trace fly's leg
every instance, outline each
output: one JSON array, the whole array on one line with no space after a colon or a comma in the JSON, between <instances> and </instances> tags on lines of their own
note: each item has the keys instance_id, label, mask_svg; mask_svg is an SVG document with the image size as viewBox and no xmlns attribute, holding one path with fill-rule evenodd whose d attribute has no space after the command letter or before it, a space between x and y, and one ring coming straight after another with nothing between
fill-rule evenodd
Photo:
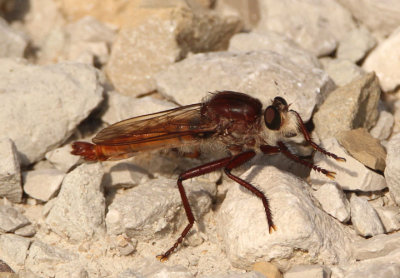
<instances>
[{"instance_id":1,"label":"fly's leg","mask_svg":"<svg viewBox=\"0 0 400 278\"><path fill-rule=\"evenodd\" d=\"M264 193L249 183L232 174L231 175L231 170L240 166L248 161L254 157L256 153L253 151L249 151L240 154L234 157L227 165L224 170L227 176L247 189L261 199L264 206L267 218L269 229L269 233L272 233L272 230L277 230L277 229L273 222L268 200Z\"/></svg>"},{"instance_id":2,"label":"fly's leg","mask_svg":"<svg viewBox=\"0 0 400 278\"><path fill-rule=\"evenodd\" d=\"M187 218L189 222L181 234L181 235L177 240L174 245L163 254L156 257L161 261L166 261L171 254L181 243L192 227L194 223L195 219L192 212L187 196L182 183L185 180L206 174L222 168L226 166L232 159L232 157L228 157L221 159L193 168L181 174L178 179L177 183L180 194Z\"/></svg>"},{"instance_id":3,"label":"fly's leg","mask_svg":"<svg viewBox=\"0 0 400 278\"><path fill-rule=\"evenodd\" d=\"M331 171L326 170L315 165L310 162L307 161L302 159L298 156L290 152L288 148L285 146L283 142L278 142L278 146L274 146L264 145L260 147L261 151L266 154L275 154L280 152L284 154L284 155L292 160L305 166L318 172L320 172L328 177L328 178L333 179L335 178L336 173Z\"/></svg>"},{"instance_id":4,"label":"fly's leg","mask_svg":"<svg viewBox=\"0 0 400 278\"><path fill-rule=\"evenodd\" d=\"M322 153L328 156L333 158L338 161L343 162L347 161L346 160L345 158L339 157L336 155L325 150L319 146L319 145L312 141L311 137L304 124L303 121L300 116L296 111L292 110L290 111L293 112L294 112L297 118L299 126L304 137L306 141L310 144L313 149Z\"/></svg>"}]
</instances>

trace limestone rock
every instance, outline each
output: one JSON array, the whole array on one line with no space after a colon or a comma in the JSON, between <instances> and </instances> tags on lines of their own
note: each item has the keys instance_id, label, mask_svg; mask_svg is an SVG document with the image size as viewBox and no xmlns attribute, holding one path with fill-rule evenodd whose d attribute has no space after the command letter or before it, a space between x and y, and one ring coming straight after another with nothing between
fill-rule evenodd
<instances>
[{"instance_id":1,"label":"limestone rock","mask_svg":"<svg viewBox=\"0 0 400 278\"><path fill-rule=\"evenodd\" d=\"M13 202L21 202L22 196L21 176L20 167L17 150L13 142L8 138L2 138L0 141L0 152L2 155L0 161L0 197L5 197L9 200Z\"/></svg>"}]
</instances>

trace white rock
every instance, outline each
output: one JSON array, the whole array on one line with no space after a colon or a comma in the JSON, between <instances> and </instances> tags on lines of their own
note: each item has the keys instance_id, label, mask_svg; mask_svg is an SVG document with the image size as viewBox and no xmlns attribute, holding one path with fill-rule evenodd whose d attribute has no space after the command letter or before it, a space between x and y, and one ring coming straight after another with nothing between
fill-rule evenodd
<instances>
[{"instance_id":1,"label":"white rock","mask_svg":"<svg viewBox=\"0 0 400 278\"><path fill-rule=\"evenodd\" d=\"M176 183L176 179L157 178L116 195L111 205L109 206L106 218L107 230L109 234L117 235L123 233L130 237L140 240L147 240L165 236L165 231L169 232L176 228L180 231L182 225L187 225L187 220ZM187 193L192 210L197 221L201 221L201 216L210 209L211 203L210 195L215 195L216 188L214 184L192 181L184 181L183 184Z\"/></svg>"},{"instance_id":2,"label":"white rock","mask_svg":"<svg viewBox=\"0 0 400 278\"><path fill-rule=\"evenodd\" d=\"M71 152L72 149L70 144L67 144L63 146L50 151L45 154L46 159L59 170L64 172L66 173L67 172L79 161L80 157L75 155L72 155Z\"/></svg>"},{"instance_id":3,"label":"white rock","mask_svg":"<svg viewBox=\"0 0 400 278\"><path fill-rule=\"evenodd\" d=\"M2 138L0 141L0 151L1 155L0 164L0 197L5 197L9 200L13 202L21 202L22 194L21 177L20 166L18 157L17 150L13 142L8 138Z\"/></svg>"},{"instance_id":4,"label":"white rock","mask_svg":"<svg viewBox=\"0 0 400 278\"><path fill-rule=\"evenodd\" d=\"M217 12L226 16L235 16L240 18L242 22L243 26L241 31L249 31L255 28L258 23L260 18L259 11L259 5L258 1L248 1L226 0L222 0L216 1L210 0L211 4L214 4L214 8ZM201 0L199 1L205 1Z\"/></svg>"},{"instance_id":5,"label":"white rock","mask_svg":"<svg viewBox=\"0 0 400 278\"><path fill-rule=\"evenodd\" d=\"M361 68L352 62L348 60L333 59L328 57L325 57L320 59L324 69L332 79L335 83L339 87L343 86L364 75L365 71Z\"/></svg>"},{"instance_id":6,"label":"white rock","mask_svg":"<svg viewBox=\"0 0 400 278\"><path fill-rule=\"evenodd\" d=\"M321 204L322 208L329 214L336 218L342 222L347 222L350 218L350 205L343 191L337 184L338 183L330 182L321 186L317 191L313 192L313 194L318 200Z\"/></svg>"},{"instance_id":7,"label":"white rock","mask_svg":"<svg viewBox=\"0 0 400 278\"><path fill-rule=\"evenodd\" d=\"M30 224L29 220L22 214L12 207L7 205L0 205L0 231L3 232L9 232L7 233L13 232L18 229L28 225L29 224Z\"/></svg>"},{"instance_id":8,"label":"white rock","mask_svg":"<svg viewBox=\"0 0 400 278\"><path fill-rule=\"evenodd\" d=\"M75 270L79 269L78 255L56 246L51 246L40 241L36 240L30 246L28 255L26 259L25 267L40 277L61 277L56 275L64 265L73 262L69 269ZM63 276L66 277L74 277L72 276ZM77 277L81 276L74 276Z\"/></svg>"},{"instance_id":9,"label":"white rock","mask_svg":"<svg viewBox=\"0 0 400 278\"><path fill-rule=\"evenodd\" d=\"M33 237L36 233L36 229L34 224L30 224L15 230L14 234L25 237Z\"/></svg>"},{"instance_id":10,"label":"white rock","mask_svg":"<svg viewBox=\"0 0 400 278\"><path fill-rule=\"evenodd\" d=\"M374 71L379 78L381 87L385 91L391 91L400 85L400 54L398 50L400 46L400 26L385 40L380 43L377 48L372 51L365 60L362 66L364 70L370 72Z\"/></svg>"},{"instance_id":11,"label":"white rock","mask_svg":"<svg viewBox=\"0 0 400 278\"><path fill-rule=\"evenodd\" d=\"M24 52L27 45L27 41L22 34L14 30L8 24L4 19L0 17L0 57L17 57L21 58L24 56Z\"/></svg>"},{"instance_id":12,"label":"white rock","mask_svg":"<svg viewBox=\"0 0 400 278\"><path fill-rule=\"evenodd\" d=\"M395 231L400 230L400 208L395 206L386 206L384 207L375 207L375 209L378 214L379 218L380 218L385 229L385 232L388 233Z\"/></svg>"},{"instance_id":13,"label":"white rock","mask_svg":"<svg viewBox=\"0 0 400 278\"><path fill-rule=\"evenodd\" d=\"M386 179L387 184L389 188L389 191L392 197L399 206L400 204L400 134L397 134L390 139L387 145L387 151L386 166L384 174Z\"/></svg>"},{"instance_id":14,"label":"white rock","mask_svg":"<svg viewBox=\"0 0 400 278\"><path fill-rule=\"evenodd\" d=\"M255 185L265 193L270 202L270 207L277 230L269 234L265 211L260 199L238 185L232 185L218 213L217 230L222 239L226 253L233 266L240 268L245 268L260 259L269 261L273 260L284 271L292 266L293 262L286 259L296 257L296 264L302 263L306 264L310 262L327 264L336 263L348 260L351 254L348 245L351 240L352 236L345 228L315 206L310 195L308 185L303 181L287 173L281 171L272 166L264 167L256 166L249 169L241 178Z\"/></svg>"},{"instance_id":15,"label":"white rock","mask_svg":"<svg viewBox=\"0 0 400 278\"><path fill-rule=\"evenodd\" d=\"M49 206L52 206L49 211L45 221L54 232L67 239L73 242L92 239L103 234L105 230L104 220L105 216L105 200L101 190L101 183L103 175L102 165L98 164L84 164L78 167L65 176L61 189L57 197Z\"/></svg>"},{"instance_id":16,"label":"white rock","mask_svg":"<svg viewBox=\"0 0 400 278\"><path fill-rule=\"evenodd\" d=\"M271 278L269 277L274 278L274 276L265 276L262 274L256 271L250 271L252 272L240 273L234 273L214 275L201 276L201 278L266 278L264 277Z\"/></svg>"},{"instance_id":17,"label":"white rock","mask_svg":"<svg viewBox=\"0 0 400 278\"><path fill-rule=\"evenodd\" d=\"M354 29L344 35L344 36L341 40L336 53L336 57L339 59L346 60L356 63L363 59L368 52L376 45L376 40L365 27L361 26L361 28Z\"/></svg>"},{"instance_id":18,"label":"white rock","mask_svg":"<svg viewBox=\"0 0 400 278\"><path fill-rule=\"evenodd\" d=\"M352 14L356 19L370 30L380 37L386 37L396 28L400 25L400 20L399 16L400 10L400 5L399 1L395 0L376 1L374 0L339 0L340 4L350 10Z\"/></svg>"},{"instance_id":19,"label":"white rock","mask_svg":"<svg viewBox=\"0 0 400 278\"><path fill-rule=\"evenodd\" d=\"M127 96L120 94L115 91L112 91L107 93L108 99L107 108L102 116L102 120L108 124L112 124L132 117L139 116L175 108L176 106L175 104L162 100L156 99L150 96L147 96L139 99L131 96Z\"/></svg>"},{"instance_id":20,"label":"white rock","mask_svg":"<svg viewBox=\"0 0 400 278\"><path fill-rule=\"evenodd\" d=\"M329 77L320 69L292 63L288 58L271 51L255 51L246 53L242 52L231 53L227 52L219 52L194 55L178 63L172 65L155 76L157 84L157 91L181 104L190 104L199 102L211 92L226 90L237 91L249 94L260 99L262 103L270 105L270 100L279 95L283 97L292 104L291 108L299 112L305 122L309 119L315 107L320 105L332 89L333 84Z\"/></svg>"},{"instance_id":21,"label":"white rock","mask_svg":"<svg viewBox=\"0 0 400 278\"><path fill-rule=\"evenodd\" d=\"M295 1L289 0L281 1L268 0L264 1L260 1L260 9L261 19L257 29L273 31L284 34L291 38L304 48L314 53L318 56L327 55L334 51L339 40L347 33L356 27L350 12L334 1L320 1L316 0L306 1Z\"/></svg>"},{"instance_id":22,"label":"white rock","mask_svg":"<svg viewBox=\"0 0 400 278\"><path fill-rule=\"evenodd\" d=\"M45 202L52 198L58 190L65 175L62 171L55 169L45 169L41 170L37 170L25 172L24 177L24 192L33 198Z\"/></svg>"},{"instance_id":23,"label":"white rock","mask_svg":"<svg viewBox=\"0 0 400 278\"><path fill-rule=\"evenodd\" d=\"M357 233L365 237L369 236L373 236L384 233L384 228L382 223L377 213L373 207L369 204L367 200L360 198L353 194L350 199L351 213L351 220L354 227Z\"/></svg>"},{"instance_id":24,"label":"white rock","mask_svg":"<svg viewBox=\"0 0 400 278\"><path fill-rule=\"evenodd\" d=\"M81 64L66 63L40 67L26 64L16 61L3 59L0 63L0 91L4 92L0 96L0 134L10 137L14 142L20 154L21 162L26 165L44 158L44 154L67 139L72 133L76 127L102 100L102 87L100 83L100 73L92 67Z\"/></svg>"},{"instance_id":25,"label":"white rock","mask_svg":"<svg viewBox=\"0 0 400 278\"><path fill-rule=\"evenodd\" d=\"M23 237L11 234L2 234L0 237L0 259L6 263L17 273L24 268L25 261L28 251L30 244L30 239L23 238Z\"/></svg>"},{"instance_id":26,"label":"white rock","mask_svg":"<svg viewBox=\"0 0 400 278\"><path fill-rule=\"evenodd\" d=\"M383 140L387 139L390 135L392 131L394 123L394 118L393 114L386 111L382 110L379 115L379 117L377 122L375 126L370 130L370 134L375 138L380 139L378 140Z\"/></svg>"},{"instance_id":27,"label":"white rock","mask_svg":"<svg viewBox=\"0 0 400 278\"><path fill-rule=\"evenodd\" d=\"M257 51L266 50L273 51L288 58L292 62L300 65L320 68L321 66L317 58L310 52L304 49L292 40L282 34L266 31L262 32L241 33L235 34L230 41L228 51L235 52L240 52Z\"/></svg>"},{"instance_id":28,"label":"white rock","mask_svg":"<svg viewBox=\"0 0 400 278\"><path fill-rule=\"evenodd\" d=\"M123 162L107 161L102 163L105 171L104 184L106 188L112 187L116 188L120 187L125 188L129 188L144 182L148 180L150 175L146 170L133 164L128 162Z\"/></svg>"},{"instance_id":29,"label":"white rock","mask_svg":"<svg viewBox=\"0 0 400 278\"><path fill-rule=\"evenodd\" d=\"M331 273L330 269L325 266L315 265L297 265L295 266L285 273L284 278L325 278L330 277Z\"/></svg>"},{"instance_id":30,"label":"white rock","mask_svg":"<svg viewBox=\"0 0 400 278\"><path fill-rule=\"evenodd\" d=\"M341 188L345 190L369 192L372 191L378 191L386 188L387 186L384 177L367 168L361 163L346 153L344 149L339 144L335 138L329 138L321 141L320 146L332 153L338 156L346 159L346 162L339 162L316 151L314 158L314 164L329 171L336 172L335 181L339 184ZM310 176L311 183L321 185L330 180L324 175L315 171L311 171Z\"/></svg>"},{"instance_id":31,"label":"white rock","mask_svg":"<svg viewBox=\"0 0 400 278\"><path fill-rule=\"evenodd\" d=\"M153 258L145 260L144 259L137 261L134 268L128 268L122 272L117 275L118 278L143 278L141 277L148 278L155 277L172 278L194 278L194 276L190 273L188 269L187 269L181 265L177 265L169 266L168 264L164 264L158 261Z\"/></svg>"},{"instance_id":32,"label":"white rock","mask_svg":"<svg viewBox=\"0 0 400 278\"><path fill-rule=\"evenodd\" d=\"M388 235L382 234L366 239L361 238L354 242L352 247L353 249L353 258L359 261L361 261L369 259L378 258L386 256L392 252L398 250L400 247L400 233L393 233Z\"/></svg>"}]
</instances>

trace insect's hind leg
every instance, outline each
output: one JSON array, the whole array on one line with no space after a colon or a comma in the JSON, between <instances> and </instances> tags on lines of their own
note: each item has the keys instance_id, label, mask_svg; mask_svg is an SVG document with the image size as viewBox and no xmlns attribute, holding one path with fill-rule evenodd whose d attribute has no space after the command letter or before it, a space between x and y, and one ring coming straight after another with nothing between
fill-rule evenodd
<instances>
[{"instance_id":1,"label":"insect's hind leg","mask_svg":"<svg viewBox=\"0 0 400 278\"><path fill-rule=\"evenodd\" d=\"M247 189L261 199L263 203L267 218L268 225L269 229L269 233L272 233L272 230L278 230L274 224L272 219L272 215L269 206L269 202L267 198L264 193L249 183L232 174L231 175L231 170L240 166L248 161L254 157L256 153L253 151L249 151L240 154L234 157L225 168L224 170L227 176Z\"/></svg>"},{"instance_id":2,"label":"insect's hind leg","mask_svg":"<svg viewBox=\"0 0 400 278\"><path fill-rule=\"evenodd\" d=\"M179 176L177 183L180 194L185 211L187 218L189 222L183 231L180 236L176 241L174 245L163 254L156 257L161 261L166 261L171 254L182 242L185 237L193 226L195 220L194 216L190 207L189 201L182 183L185 180L206 174L222 168L226 166L232 159L232 157L227 157L222 159L221 159L190 169Z\"/></svg>"}]
</instances>

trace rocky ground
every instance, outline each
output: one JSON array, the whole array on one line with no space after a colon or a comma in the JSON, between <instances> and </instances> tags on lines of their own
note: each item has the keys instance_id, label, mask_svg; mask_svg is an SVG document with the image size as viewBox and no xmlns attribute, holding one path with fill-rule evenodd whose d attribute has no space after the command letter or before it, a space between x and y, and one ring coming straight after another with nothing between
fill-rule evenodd
<instances>
[{"instance_id":1,"label":"rocky ground","mask_svg":"<svg viewBox=\"0 0 400 278\"><path fill-rule=\"evenodd\" d=\"M299 0L132 0L0 0L0 277L143 277L260 278L265 277L400 278L400 1L350 0L309 1ZM181 247L163 264L155 257L172 246L187 222L176 184L178 173L219 157L215 152L204 153L198 158L181 157L175 150L144 153L127 160L101 163L87 163L70 154L70 144L76 140L90 140L102 127L127 118L199 102L211 92L220 90L240 91L260 99L266 107L276 95L284 97L311 128L313 139L325 149L347 159L343 164L316 152L313 157L314 164L337 173L335 181L297 164L282 155L258 156L235 173L258 187L268 196L277 231L269 234L264 209L260 200L218 172L192 179L184 182L197 222ZM304 151L304 147L292 145L292 151Z\"/></svg>"}]
</instances>

